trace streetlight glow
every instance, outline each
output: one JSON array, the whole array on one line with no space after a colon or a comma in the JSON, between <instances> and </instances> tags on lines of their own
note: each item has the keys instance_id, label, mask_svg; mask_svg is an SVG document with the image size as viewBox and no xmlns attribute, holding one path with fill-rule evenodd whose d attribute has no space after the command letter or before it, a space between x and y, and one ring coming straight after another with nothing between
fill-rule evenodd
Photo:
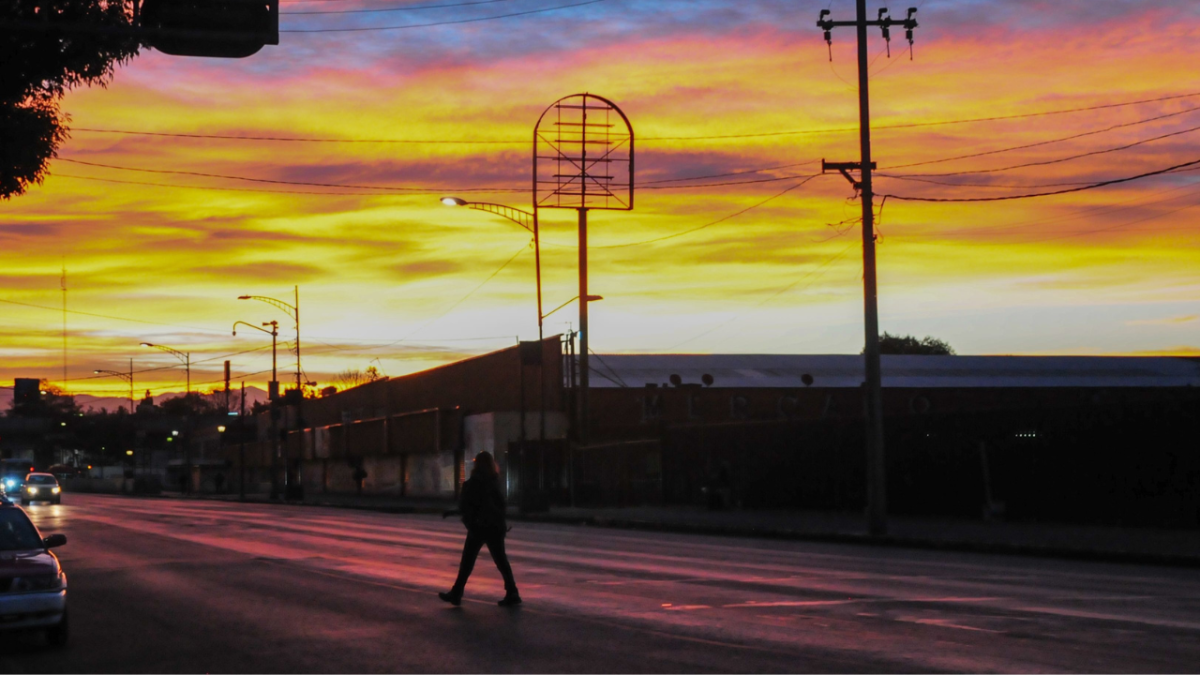
<instances>
[{"instance_id":1,"label":"streetlight glow","mask_svg":"<svg viewBox=\"0 0 1200 675\"><path fill-rule=\"evenodd\" d=\"M465 206L469 203L467 201L457 197L448 196L440 199L441 203L446 206Z\"/></svg>"}]
</instances>

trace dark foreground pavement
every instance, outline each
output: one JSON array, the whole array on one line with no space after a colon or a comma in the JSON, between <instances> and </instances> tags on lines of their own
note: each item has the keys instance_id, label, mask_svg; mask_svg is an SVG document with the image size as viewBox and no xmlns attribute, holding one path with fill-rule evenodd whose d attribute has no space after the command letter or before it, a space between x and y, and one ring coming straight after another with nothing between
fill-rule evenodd
<instances>
[{"instance_id":1,"label":"dark foreground pavement","mask_svg":"<svg viewBox=\"0 0 1200 675\"><path fill-rule=\"evenodd\" d=\"M461 525L432 516L211 501L139 499L71 494L61 506L36 505L28 509L45 533L64 532L71 541L59 550L70 579L72 641L64 651L46 648L39 635L0 636L0 672L510 672L720 672L1067 671L1194 672L1200 669L1200 577L1195 570L846 545L585 528L543 523L517 523L508 545L526 605L512 610L495 606L503 588L487 556L481 559L461 609L439 602L434 594L452 583L463 536Z\"/></svg>"}]
</instances>

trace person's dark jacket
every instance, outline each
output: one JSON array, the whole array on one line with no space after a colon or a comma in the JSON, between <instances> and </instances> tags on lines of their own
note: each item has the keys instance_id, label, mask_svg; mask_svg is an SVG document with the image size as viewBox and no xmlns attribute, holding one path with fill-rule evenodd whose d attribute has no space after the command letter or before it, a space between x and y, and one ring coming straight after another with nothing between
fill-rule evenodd
<instances>
[{"instance_id":1,"label":"person's dark jacket","mask_svg":"<svg viewBox=\"0 0 1200 675\"><path fill-rule=\"evenodd\" d=\"M469 530L483 534L503 534L506 530L506 502L498 478L475 472L463 485L460 497L460 509L463 523Z\"/></svg>"}]
</instances>

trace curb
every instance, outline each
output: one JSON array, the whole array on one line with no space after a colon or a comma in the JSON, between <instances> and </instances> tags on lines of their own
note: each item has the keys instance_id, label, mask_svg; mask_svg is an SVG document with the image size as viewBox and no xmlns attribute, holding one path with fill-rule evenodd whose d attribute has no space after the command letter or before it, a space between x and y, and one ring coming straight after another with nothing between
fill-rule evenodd
<instances>
[{"instance_id":1,"label":"curb","mask_svg":"<svg viewBox=\"0 0 1200 675\"><path fill-rule=\"evenodd\" d=\"M1006 555L1100 562L1194 568L1200 568L1200 556L1181 554L1168 554L1123 550L1104 550L1011 543L947 539L931 539L887 535L879 536L841 532L807 532L781 529L660 522L587 516L556 516L545 514L514 515L513 520L624 529L719 536L740 537L913 549Z\"/></svg>"}]
</instances>

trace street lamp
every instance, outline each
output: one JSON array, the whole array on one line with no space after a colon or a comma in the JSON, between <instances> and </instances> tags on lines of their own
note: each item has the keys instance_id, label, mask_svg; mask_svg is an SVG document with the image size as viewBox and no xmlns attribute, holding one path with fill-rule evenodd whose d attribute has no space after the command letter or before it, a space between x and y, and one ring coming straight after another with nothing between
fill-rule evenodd
<instances>
[{"instance_id":1,"label":"street lamp","mask_svg":"<svg viewBox=\"0 0 1200 675\"><path fill-rule=\"evenodd\" d=\"M256 300L270 305L292 316L295 322L296 338L296 392L297 396L296 409L296 426L302 435L305 427L302 408L303 394L303 384L301 364L301 351L300 318L298 286L294 286L294 305L278 299L264 296L250 295L237 296L239 300ZM290 492L290 471L287 466L287 457L284 456L284 472L285 500ZM272 492L271 497L275 498L277 494L277 483L276 472L272 470ZM272 430L275 444L279 442L279 434L274 433L274 416L276 412L272 411ZM277 335L277 323L273 327L273 345L275 335ZM281 450L276 446L275 457L279 457ZM286 452L285 446L281 452Z\"/></svg>"},{"instance_id":2,"label":"street lamp","mask_svg":"<svg viewBox=\"0 0 1200 675\"><path fill-rule=\"evenodd\" d=\"M278 321L263 322L261 326L271 326L270 330L242 321L238 321L233 324L232 335L236 336L236 327L240 324L271 335L272 339L272 376L268 391L270 400L275 400L278 396L277 365L276 355L277 351Z\"/></svg>"},{"instance_id":3,"label":"street lamp","mask_svg":"<svg viewBox=\"0 0 1200 675\"><path fill-rule=\"evenodd\" d=\"M129 400L129 411L132 415L134 411L134 390L133 369L132 358L129 359L129 373L124 373L119 371L105 370L102 369L94 370L94 374L101 375L108 375L117 377L127 381L130 387Z\"/></svg>"},{"instance_id":4,"label":"street lamp","mask_svg":"<svg viewBox=\"0 0 1200 675\"><path fill-rule=\"evenodd\" d=\"M535 201L533 213L505 205L486 202L470 202L459 197L447 196L440 199L443 205L454 207L466 206L471 209L487 212L507 219L530 232L533 236L535 251L535 269L538 319L539 379L539 442L544 446L545 436L545 370L540 358L544 338L543 329L544 320L540 260L540 241L537 206ZM524 404L524 378L522 365L521 381L522 385L521 438L521 460L524 464L525 409ZM523 483L520 489L524 495ZM545 453L543 447L539 453Z\"/></svg>"},{"instance_id":5,"label":"street lamp","mask_svg":"<svg viewBox=\"0 0 1200 675\"><path fill-rule=\"evenodd\" d=\"M459 207L464 206L474 210L484 211L507 219L530 232L533 236L535 249L535 268L537 293L539 344L543 338L542 290L541 285L540 254L540 242L537 211L536 206L532 213L517 208L495 203L481 202L471 202L458 197L448 196L440 198L440 202L444 205L452 207Z\"/></svg>"},{"instance_id":6,"label":"street lamp","mask_svg":"<svg viewBox=\"0 0 1200 675\"><path fill-rule=\"evenodd\" d=\"M301 362L300 319L298 285L294 288L295 298L295 304L290 304L280 300L264 296L248 295L237 296L239 300L257 300L271 305L292 316L295 322L296 336L296 387L299 392L303 391L302 383Z\"/></svg>"},{"instance_id":7,"label":"street lamp","mask_svg":"<svg viewBox=\"0 0 1200 675\"><path fill-rule=\"evenodd\" d=\"M181 361L185 365L186 373L186 391L190 396L190 352L184 352L166 346L145 342L139 344L144 347L153 348L172 354Z\"/></svg>"}]
</instances>

